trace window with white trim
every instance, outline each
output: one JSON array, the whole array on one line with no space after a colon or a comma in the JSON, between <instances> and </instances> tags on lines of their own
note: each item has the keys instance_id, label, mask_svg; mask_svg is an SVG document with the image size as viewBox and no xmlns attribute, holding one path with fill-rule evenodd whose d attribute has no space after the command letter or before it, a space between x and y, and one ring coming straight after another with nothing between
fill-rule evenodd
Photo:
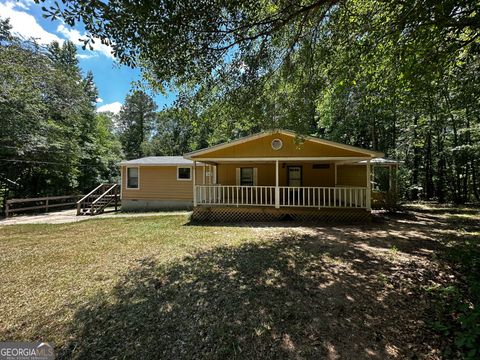
<instances>
[{"instance_id":1,"label":"window with white trim","mask_svg":"<svg viewBox=\"0 0 480 360\"><path fill-rule=\"evenodd\" d=\"M191 180L192 178L192 168L190 167L177 167L177 180Z\"/></svg>"},{"instance_id":2,"label":"window with white trim","mask_svg":"<svg viewBox=\"0 0 480 360\"><path fill-rule=\"evenodd\" d=\"M125 170L127 170L127 180L126 185L127 189L138 189L139 187L139 168L137 167L129 167Z\"/></svg>"}]
</instances>

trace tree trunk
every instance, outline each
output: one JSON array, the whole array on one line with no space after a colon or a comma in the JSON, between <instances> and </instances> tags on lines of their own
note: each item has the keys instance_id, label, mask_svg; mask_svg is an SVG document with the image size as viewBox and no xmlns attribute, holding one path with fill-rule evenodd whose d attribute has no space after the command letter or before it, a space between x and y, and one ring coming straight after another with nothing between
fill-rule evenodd
<instances>
[{"instance_id":1,"label":"tree trunk","mask_svg":"<svg viewBox=\"0 0 480 360\"><path fill-rule=\"evenodd\" d=\"M434 194L433 174L432 147L431 123L430 120L429 129L427 135L427 142L425 152L425 195L428 200L432 199Z\"/></svg>"},{"instance_id":2,"label":"tree trunk","mask_svg":"<svg viewBox=\"0 0 480 360\"><path fill-rule=\"evenodd\" d=\"M418 115L415 115L414 118L413 141L413 158L412 181L413 186L411 194L412 200L418 200L418 191L419 177L420 155L419 149L417 145L416 146L417 137Z\"/></svg>"},{"instance_id":3,"label":"tree trunk","mask_svg":"<svg viewBox=\"0 0 480 360\"><path fill-rule=\"evenodd\" d=\"M445 127L439 135L438 133L437 142L437 147L438 159L437 163L438 179L437 183L436 190L438 201L442 203L445 202L445 194L444 190L445 186L445 158L443 148L443 142L442 140L446 133Z\"/></svg>"}]
</instances>

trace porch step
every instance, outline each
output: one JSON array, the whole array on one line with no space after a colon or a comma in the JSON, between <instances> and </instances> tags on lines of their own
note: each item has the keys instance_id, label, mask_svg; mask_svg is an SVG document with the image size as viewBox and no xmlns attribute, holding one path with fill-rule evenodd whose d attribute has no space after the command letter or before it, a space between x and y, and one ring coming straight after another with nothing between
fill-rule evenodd
<instances>
[{"instance_id":1,"label":"porch step","mask_svg":"<svg viewBox=\"0 0 480 360\"><path fill-rule=\"evenodd\" d=\"M77 202L77 215L95 215L103 213L106 207L110 205L115 205L115 211L117 210L118 202L119 197L118 184L101 184L98 186L83 198Z\"/></svg>"}]
</instances>

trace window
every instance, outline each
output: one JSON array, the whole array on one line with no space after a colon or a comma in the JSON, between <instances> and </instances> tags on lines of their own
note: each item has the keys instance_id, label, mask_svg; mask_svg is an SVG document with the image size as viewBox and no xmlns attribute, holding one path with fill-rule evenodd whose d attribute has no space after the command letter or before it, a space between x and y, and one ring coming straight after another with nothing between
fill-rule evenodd
<instances>
[{"instance_id":1,"label":"window","mask_svg":"<svg viewBox=\"0 0 480 360\"><path fill-rule=\"evenodd\" d=\"M177 180L191 180L191 167L178 167L177 170Z\"/></svg>"},{"instance_id":2,"label":"window","mask_svg":"<svg viewBox=\"0 0 480 360\"><path fill-rule=\"evenodd\" d=\"M136 167L129 167L131 168L127 168L127 189L138 189L139 187L139 169Z\"/></svg>"},{"instance_id":3,"label":"window","mask_svg":"<svg viewBox=\"0 0 480 360\"><path fill-rule=\"evenodd\" d=\"M288 186L302 186L302 167L300 166L288 166Z\"/></svg>"},{"instance_id":4,"label":"window","mask_svg":"<svg viewBox=\"0 0 480 360\"><path fill-rule=\"evenodd\" d=\"M253 186L254 184L254 179L253 168L241 168L240 171L240 185L247 186Z\"/></svg>"},{"instance_id":5,"label":"window","mask_svg":"<svg viewBox=\"0 0 480 360\"><path fill-rule=\"evenodd\" d=\"M273 150L279 150L283 147L283 143L281 139L274 139L273 141L272 139L271 146Z\"/></svg>"}]
</instances>

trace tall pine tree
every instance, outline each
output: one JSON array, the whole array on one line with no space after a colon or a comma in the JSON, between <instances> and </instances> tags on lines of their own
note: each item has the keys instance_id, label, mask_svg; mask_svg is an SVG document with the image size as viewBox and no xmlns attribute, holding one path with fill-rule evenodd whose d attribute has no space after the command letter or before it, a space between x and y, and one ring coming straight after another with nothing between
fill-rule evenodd
<instances>
[{"instance_id":1,"label":"tall pine tree","mask_svg":"<svg viewBox=\"0 0 480 360\"><path fill-rule=\"evenodd\" d=\"M157 106L151 97L143 91L139 90L135 90L127 96L119 114L119 119L120 137L124 153L127 159L131 159L144 156L146 152L144 149L151 137L151 133L155 123Z\"/></svg>"}]
</instances>

